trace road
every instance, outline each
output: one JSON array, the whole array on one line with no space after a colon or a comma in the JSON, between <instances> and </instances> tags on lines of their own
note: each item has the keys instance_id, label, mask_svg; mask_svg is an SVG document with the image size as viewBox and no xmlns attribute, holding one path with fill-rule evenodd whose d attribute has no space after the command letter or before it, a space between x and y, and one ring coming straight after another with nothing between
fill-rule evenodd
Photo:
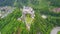
<instances>
[{"instance_id":1,"label":"road","mask_svg":"<svg viewBox=\"0 0 60 34\"><path fill-rule=\"evenodd\" d=\"M60 27L55 27L51 32L51 34L56 34L60 31Z\"/></svg>"}]
</instances>

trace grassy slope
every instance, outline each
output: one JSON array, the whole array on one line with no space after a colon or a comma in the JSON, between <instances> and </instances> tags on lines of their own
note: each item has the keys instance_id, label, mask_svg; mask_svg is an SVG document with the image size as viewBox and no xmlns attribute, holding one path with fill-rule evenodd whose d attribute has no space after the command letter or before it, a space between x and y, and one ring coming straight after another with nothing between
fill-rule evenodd
<instances>
[{"instance_id":1,"label":"grassy slope","mask_svg":"<svg viewBox=\"0 0 60 34\"><path fill-rule=\"evenodd\" d=\"M40 14L39 11L38 11L36 9L35 14L36 15L33 24L31 25L31 30L29 31L26 30L25 24L19 21L17 21L17 18L21 16L21 12L17 9L14 12L8 15L8 16L1 20L0 25L2 25L0 26L1 27L0 30L2 32L2 34L12 34L12 33L15 33L15 34L18 33L18 28L21 29L21 31L19 31L21 34L27 34L30 33L30 34L37 34L39 32L43 34L50 34L50 32L53 27L55 27L55 24L51 22L51 18L49 17L47 19L43 19ZM53 19L54 17L52 19ZM3 21L3 20L5 20ZM37 12L36 11L37 11ZM57 25L58 25L58 24Z\"/></svg>"},{"instance_id":2,"label":"grassy slope","mask_svg":"<svg viewBox=\"0 0 60 34\"><path fill-rule=\"evenodd\" d=\"M47 19L44 19L41 16L39 9L43 9L46 12L45 9L48 8L46 3L41 3L41 5L38 6L38 5L33 5L32 3L31 6L35 9L37 9L37 10L35 10L35 14L36 15L33 24L31 24L31 30L29 31L26 30L26 27L25 24L20 21L17 21L17 18L21 16L21 12L19 11L19 9L16 9L14 12L8 15L7 17L5 17L5 18L0 20L0 30L2 32L2 34L11 34L14 33L17 34L18 32L20 32L21 34L36 34L39 33L39 32L43 34L50 34L51 29L56 26L60 25L60 21L59 21L60 19L57 19L59 17L60 18L59 16L58 17L48 16L48 18ZM58 22L59 24L56 24L56 22ZM48 15L51 15L52 13ZM59 20L57 21L57 20ZM37 8L38 8L38 9ZM43 11L42 11L43 12ZM46 13L47 14L47 13ZM19 31L18 31L19 30Z\"/></svg>"}]
</instances>

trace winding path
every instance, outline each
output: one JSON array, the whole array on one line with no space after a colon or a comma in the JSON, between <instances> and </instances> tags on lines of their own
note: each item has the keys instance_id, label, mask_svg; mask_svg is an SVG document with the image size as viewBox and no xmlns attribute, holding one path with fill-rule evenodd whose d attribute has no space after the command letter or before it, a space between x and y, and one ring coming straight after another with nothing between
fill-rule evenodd
<instances>
[{"instance_id":1,"label":"winding path","mask_svg":"<svg viewBox=\"0 0 60 34\"><path fill-rule=\"evenodd\" d=\"M57 27L53 29L50 34L57 34L58 32L59 30L60 32L60 27Z\"/></svg>"}]
</instances>

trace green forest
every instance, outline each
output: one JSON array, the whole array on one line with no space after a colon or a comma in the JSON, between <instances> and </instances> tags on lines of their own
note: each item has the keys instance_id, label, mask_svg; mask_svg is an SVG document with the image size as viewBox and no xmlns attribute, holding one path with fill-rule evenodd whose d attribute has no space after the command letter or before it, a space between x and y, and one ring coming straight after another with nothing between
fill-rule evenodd
<instances>
[{"instance_id":1,"label":"green forest","mask_svg":"<svg viewBox=\"0 0 60 34\"><path fill-rule=\"evenodd\" d=\"M0 18L0 30L1 34L50 34L53 28L56 27L60 27L60 13L57 9L57 12L55 12L51 9L56 8L60 8L60 0L0 0L0 6L7 6L16 7L13 12L9 14L5 17L4 18ZM24 23L23 22L23 21L16 20L18 19L18 18L22 16L22 10L19 10L23 8L23 6L27 6L32 7L35 12L35 16L32 24L31 25L30 30L29 32L26 28L26 24ZM40 16L45 15L48 17L45 19ZM56 34L60 34L60 30L59 32ZM29 20L29 19L28 18L28 20Z\"/></svg>"}]
</instances>

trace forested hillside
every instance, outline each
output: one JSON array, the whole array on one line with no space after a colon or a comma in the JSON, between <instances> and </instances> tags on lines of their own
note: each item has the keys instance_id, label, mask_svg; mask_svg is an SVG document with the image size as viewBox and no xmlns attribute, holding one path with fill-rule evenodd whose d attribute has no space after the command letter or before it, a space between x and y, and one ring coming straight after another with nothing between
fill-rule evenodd
<instances>
[{"instance_id":1,"label":"forested hillside","mask_svg":"<svg viewBox=\"0 0 60 34\"><path fill-rule=\"evenodd\" d=\"M0 32L1 34L51 34L52 29L56 27L60 27L60 11L59 12L57 11L55 12L52 9L54 9L54 8L60 8L60 0L0 0L0 8L1 6L12 6L12 7L17 7L14 9L14 11L6 16L6 17L3 18L0 18ZM22 10L21 9L23 8L23 6L29 6L29 7L32 7L35 12L35 16L32 24L31 24L30 31L27 30L26 25L25 23L23 23L23 21L16 20L22 16ZM45 19L42 17L42 15L45 15L47 18L46 18ZM60 32L58 34L60 34ZM60 10L60 9L59 10ZM29 20L29 19L28 20Z\"/></svg>"}]
</instances>

